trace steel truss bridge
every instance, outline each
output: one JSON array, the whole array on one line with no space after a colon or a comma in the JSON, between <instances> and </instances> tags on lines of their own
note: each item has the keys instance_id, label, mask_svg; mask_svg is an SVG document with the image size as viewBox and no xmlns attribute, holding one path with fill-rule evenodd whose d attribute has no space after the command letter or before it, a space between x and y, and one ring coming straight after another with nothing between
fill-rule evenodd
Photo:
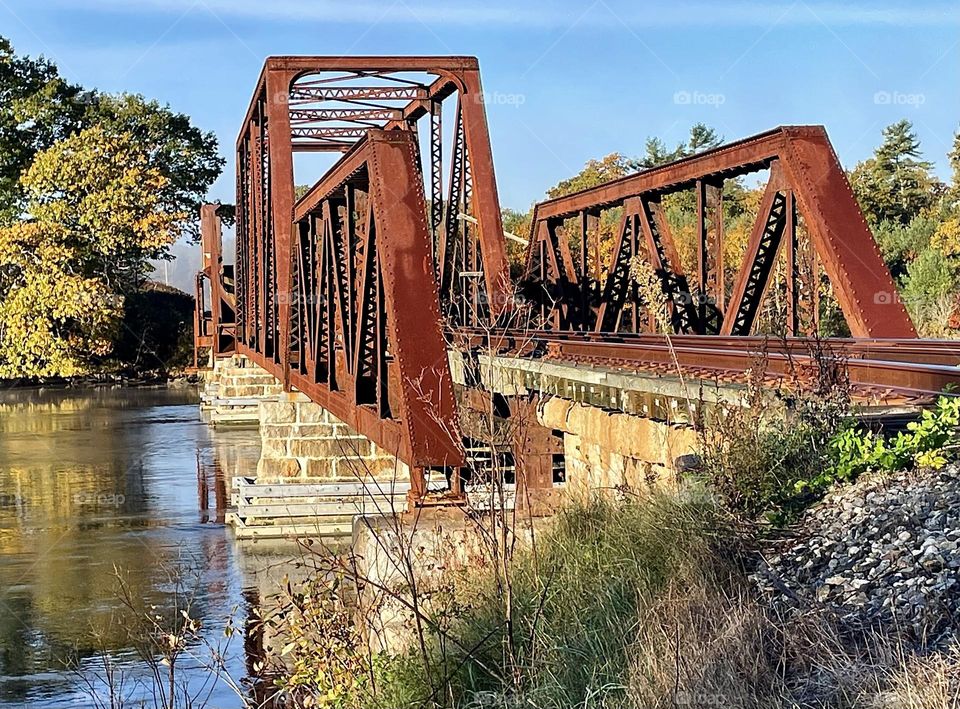
<instances>
[{"instance_id":1,"label":"steel truss bridge","mask_svg":"<svg viewBox=\"0 0 960 709\"><path fill-rule=\"evenodd\" d=\"M741 382L764 351L768 376L775 381L815 365L813 349L826 347L846 360L851 384L858 397L889 403L926 401L960 378L958 343L919 339L822 126L782 127L535 206L523 273L511 279L477 59L466 57L296 57L270 57L263 68L237 140L236 272L220 265L219 226L209 210L204 213L204 269L198 277L198 295L208 280L212 308L198 296L198 330L217 355L236 350L410 465L416 495L424 496L423 471L464 467L465 453L447 350L492 352L672 376L681 373L722 382ZM724 188L758 176L767 180L744 252L733 260L724 235ZM328 172L297 199L293 155L303 152L342 153ZM826 282L851 336L820 340L821 282ZM668 215L671 204L687 205L691 251L684 259ZM756 334L769 300L775 299L785 322L777 338ZM644 292L638 268L652 281L654 293Z\"/></svg>"}]
</instances>

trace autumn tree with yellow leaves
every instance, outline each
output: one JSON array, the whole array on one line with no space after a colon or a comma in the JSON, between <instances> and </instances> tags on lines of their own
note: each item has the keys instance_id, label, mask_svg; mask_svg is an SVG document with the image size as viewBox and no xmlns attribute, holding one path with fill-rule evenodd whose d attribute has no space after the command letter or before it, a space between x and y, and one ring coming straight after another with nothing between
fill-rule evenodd
<instances>
[{"instance_id":1,"label":"autumn tree with yellow leaves","mask_svg":"<svg viewBox=\"0 0 960 709\"><path fill-rule=\"evenodd\" d=\"M0 377L69 376L83 372L94 359L108 355L123 312L123 294L135 290L148 268L148 260L160 257L177 238L188 215L170 209L159 201L169 180L149 163L149 157L129 132L113 135L96 126L71 135L38 154L20 181L27 198L27 218L0 230Z\"/></svg>"},{"instance_id":2,"label":"autumn tree with yellow leaves","mask_svg":"<svg viewBox=\"0 0 960 709\"><path fill-rule=\"evenodd\" d=\"M108 359L118 343L140 352L149 338L175 340L189 333L192 318L151 310L150 261L169 257L169 246L180 237L195 238L197 209L224 165L214 134L199 131L186 116L140 96L128 94L107 95L68 84L50 61L15 55L10 43L0 36L0 353L0 378L71 376L102 368L116 369L131 364ZM156 355L148 366L165 366ZM158 322L174 323L161 332Z\"/></svg>"}]
</instances>

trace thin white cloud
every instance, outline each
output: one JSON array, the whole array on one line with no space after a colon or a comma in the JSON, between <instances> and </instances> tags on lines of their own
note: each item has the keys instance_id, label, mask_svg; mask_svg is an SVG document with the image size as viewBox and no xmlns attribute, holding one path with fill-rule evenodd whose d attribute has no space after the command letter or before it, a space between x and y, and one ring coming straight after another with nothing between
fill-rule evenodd
<instances>
[{"instance_id":1,"label":"thin white cloud","mask_svg":"<svg viewBox=\"0 0 960 709\"><path fill-rule=\"evenodd\" d=\"M383 3L369 0L190 0L55 0L60 6L76 9L130 13L181 13L195 5L208 8L222 18L251 19L281 22L324 22L350 24L385 22L416 24L534 28L566 27L582 13L582 4L556 0L522 3L512 0L462 0L458 2L441 2L437 0L409 0L385 9ZM781 25L807 25L921 27L960 26L960 5L955 2L905 3L876 3L869 7L856 3L810 1L800 3L784 15L788 2L745 0L730 2L707 2L696 0L688 2L612 0L580 20L579 25L610 28L623 23L633 28L653 27L714 26L764 27L778 20Z\"/></svg>"}]
</instances>

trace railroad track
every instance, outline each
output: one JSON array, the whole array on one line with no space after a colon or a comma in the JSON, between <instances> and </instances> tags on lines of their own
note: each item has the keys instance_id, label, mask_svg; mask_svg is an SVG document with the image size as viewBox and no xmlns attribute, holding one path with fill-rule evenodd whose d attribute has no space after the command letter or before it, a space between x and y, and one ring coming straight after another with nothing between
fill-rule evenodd
<instances>
[{"instance_id":1,"label":"railroad track","mask_svg":"<svg viewBox=\"0 0 960 709\"><path fill-rule=\"evenodd\" d=\"M459 329L450 334L464 348L486 348L497 353L674 376L680 371L686 376L726 383L743 383L751 372L763 371L764 380L772 384L811 379L826 364L835 363L844 365L854 397L886 404L928 402L949 387L960 384L960 342L944 340L896 339L723 337L719 336L679 335L674 336L617 334L569 333L546 331L486 331L478 329Z\"/></svg>"}]
</instances>

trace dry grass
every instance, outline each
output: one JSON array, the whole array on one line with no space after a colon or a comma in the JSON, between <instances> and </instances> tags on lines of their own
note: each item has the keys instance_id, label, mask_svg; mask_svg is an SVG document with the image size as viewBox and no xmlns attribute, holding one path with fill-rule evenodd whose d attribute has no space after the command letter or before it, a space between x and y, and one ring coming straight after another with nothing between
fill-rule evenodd
<instances>
[{"instance_id":1,"label":"dry grass","mask_svg":"<svg viewBox=\"0 0 960 709\"><path fill-rule=\"evenodd\" d=\"M704 496L656 494L619 503L596 500L560 516L550 533L540 538L537 557L521 552L512 561L511 575L516 607L515 638L505 638L500 597L476 570L460 581L459 606L446 638L430 638L430 664L454 669L440 688L429 681L418 653L377 661L376 696L366 696L362 704L379 707L472 707L589 708L729 707L747 709L772 707L958 709L959 653L918 658L880 631L851 636L822 614L780 617L753 597L725 515Z\"/></svg>"}]
</instances>

